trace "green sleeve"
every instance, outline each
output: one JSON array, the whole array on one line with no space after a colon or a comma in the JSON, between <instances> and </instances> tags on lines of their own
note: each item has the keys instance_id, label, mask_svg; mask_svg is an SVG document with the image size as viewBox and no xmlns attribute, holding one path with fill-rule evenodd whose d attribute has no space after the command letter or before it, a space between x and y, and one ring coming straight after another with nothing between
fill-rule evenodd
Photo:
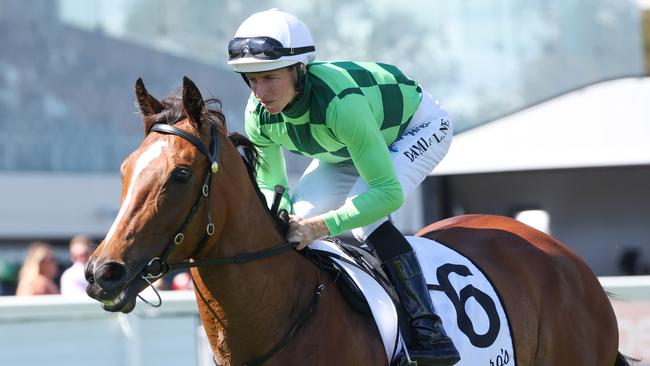
<instances>
[{"instance_id":1,"label":"green sleeve","mask_svg":"<svg viewBox=\"0 0 650 366\"><path fill-rule=\"evenodd\" d=\"M292 214L292 209L289 196L288 181L284 156L280 145L275 143L263 134L259 122L259 118L255 110L255 103L250 99L245 114L245 130L248 137L255 145L259 154L260 162L257 166L256 173L257 183L266 200L269 208L272 204L275 193L273 188L277 185L281 185L286 188L285 192L281 200L280 207Z\"/></svg>"},{"instance_id":2,"label":"green sleeve","mask_svg":"<svg viewBox=\"0 0 650 366\"><path fill-rule=\"evenodd\" d=\"M370 224L388 215L398 209L403 204L403 193L392 162L387 145L382 135L366 100L362 95L350 94L335 105L330 106L336 108L328 112L328 124L338 139L345 144L354 163L361 177L368 185L368 190L349 200L342 207L324 214L324 220L331 235L337 235L343 232Z\"/></svg>"}]
</instances>

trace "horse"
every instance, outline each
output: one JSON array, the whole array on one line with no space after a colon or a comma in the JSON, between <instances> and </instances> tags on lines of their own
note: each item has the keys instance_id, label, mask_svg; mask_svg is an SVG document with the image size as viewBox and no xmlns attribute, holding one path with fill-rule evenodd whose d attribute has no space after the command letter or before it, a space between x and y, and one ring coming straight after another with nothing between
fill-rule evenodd
<instances>
[{"instance_id":1,"label":"horse","mask_svg":"<svg viewBox=\"0 0 650 366\"><path fill-rule=\"evenodd\" d=\"M369 314L353 310L335 281L285 239L254 181L256 158L254 146L242 135L228 132L219 101L215 99L204 101L196 85L184 76L181 96L170 96L160 101L150 95L141 79L136 80L135 93L144 123L145 136L141 145L126 158L121 165L122 193L120 209L105 238L94 252L86 268L89 296L101 302L106 311L127 313L133 310L138 294L155 279L176 268L190 268L200 317L216 361L220 365L390 365L377 326ZM607 296L589 267L565 245L545 234L507 217L484 215L464 215L437 222L421 230L415 235L441 243L463 254L482 268L500 294L511 322L516 365L628 365L618 350L617 322Z\"/></svg>"}]
</instances>

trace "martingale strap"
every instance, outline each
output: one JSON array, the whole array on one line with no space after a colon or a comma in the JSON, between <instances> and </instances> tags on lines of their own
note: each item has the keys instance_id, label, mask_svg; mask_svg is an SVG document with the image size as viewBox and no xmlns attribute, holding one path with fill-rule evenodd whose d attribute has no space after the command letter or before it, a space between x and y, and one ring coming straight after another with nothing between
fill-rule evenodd
<instances>
[{"instance_id":1,"label":"martingale strap","mask_svg":"<svg viewBox=\"0 0 650 366\"><path fill-rule=\"evenodd\" d=\"M320 284L316 288L311 304L296 322L285 336L270 350L263 355L244 363L242 366L249 366L260 365L270 358L287 344L290 339L312 314L317 307L319 303L321 295L324 289L324 285L321 278Z\"/></svg>"}]
</instances>

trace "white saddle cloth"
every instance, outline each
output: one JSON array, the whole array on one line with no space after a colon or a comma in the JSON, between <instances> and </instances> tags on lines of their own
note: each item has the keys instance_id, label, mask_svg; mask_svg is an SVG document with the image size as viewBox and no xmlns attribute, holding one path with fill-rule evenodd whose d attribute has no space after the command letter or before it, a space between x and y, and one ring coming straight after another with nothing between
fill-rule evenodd
<instances>
[{"instance_id":1,"label":"white saddle cloth","mask_svg":"<svg viewBox=\"0 0 650 366\"><path fill-rule=\"evenodd\" d=\"M417 237L407 237L420 261L427 284L435 286L430 292L434 306L442 321L447 334L451 337L461 356L461 360L456 366L472 366L479 365L494 366L515 365L515 354L509 321L498 294L484 274L470 260L444 245L428 239ZM373 278L357 267L340 260L333 259L345 269L364 294L367 300L382 338L387 357L392 363L402 351L396 310L392 301L383 288ZM355 261L333 243L326 241L317 241L309 245L312 248L335 253L354 262Z\"/></svg>"}]
</instances>

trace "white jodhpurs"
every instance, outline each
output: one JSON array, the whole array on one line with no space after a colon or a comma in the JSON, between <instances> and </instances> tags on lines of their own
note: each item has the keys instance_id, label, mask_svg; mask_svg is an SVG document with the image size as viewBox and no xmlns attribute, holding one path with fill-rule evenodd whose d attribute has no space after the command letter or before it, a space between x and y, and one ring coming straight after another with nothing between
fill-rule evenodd
<instances>
[{"instance_id":1,"label":"white jodhpurs","mask_svg":"<svg viewBox=\"0 0 650 366\"><path fill-rule=\"evenodd\" d=\"M427 93L423 92L422 101L404 133L388 147L396 173L406 200L447 153L453 137L453 127L445 109ZM318 215L339 208L346 202L368 189L366 182L361 178L355 166L351 161L335 164L327 163L314 159L304 172L291 198L294 214L306 218ZM361 242L365 242L366 238L379 226L389 218L386 217L369 225L352 230L354 237Z\"/></svg>"}]
</instances>

